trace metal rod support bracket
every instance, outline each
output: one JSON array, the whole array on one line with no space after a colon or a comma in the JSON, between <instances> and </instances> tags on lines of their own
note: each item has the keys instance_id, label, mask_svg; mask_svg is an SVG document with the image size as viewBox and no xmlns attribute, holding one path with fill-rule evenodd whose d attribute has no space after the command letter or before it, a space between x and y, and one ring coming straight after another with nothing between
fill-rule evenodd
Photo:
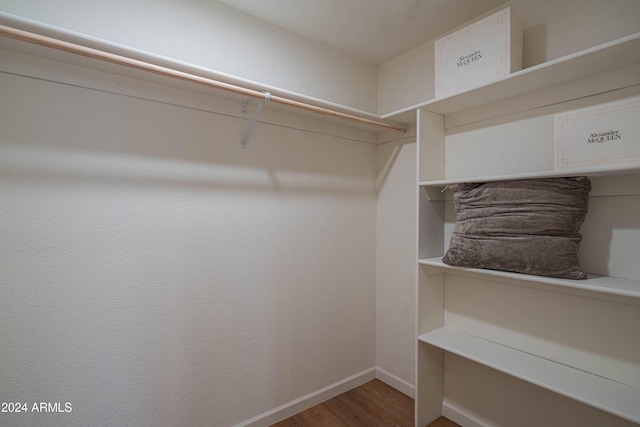
<instances>
[{"instance_id":1,"label":"metal rod support bracket","mask_svg":"<svg viewBox=\"0 0 640 427\"><path fill-rule=\"evenodd\" d=\"M271 93L267 91L264 91L265 97L259 103L255 111L247 129L244 134L241 141L241 147L243 150L245 149L249 138L253 128L263 108L265 103L269 102L271 98ZM246 101L243 104L243 112L247 113L246 112L247 106Z\"/></svg>"}]
</instances>

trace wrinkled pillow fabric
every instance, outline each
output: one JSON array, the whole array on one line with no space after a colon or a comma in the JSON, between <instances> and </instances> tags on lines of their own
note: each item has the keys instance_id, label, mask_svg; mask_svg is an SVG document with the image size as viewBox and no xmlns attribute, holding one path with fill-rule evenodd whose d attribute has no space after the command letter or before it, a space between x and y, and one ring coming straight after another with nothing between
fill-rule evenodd
<instances>
[{"instance_id":1,"label":"wrinkled pillow fabric","mask_svg":"<svg viewBox=\"0 0 640 427\"><path fill-rule=\"evenodd\" d=\"M477 184L458 184L453 195L456 214L456 220L449 248L443 259L444 263L457 266L508 271L543 276L572 279L583 279L587 276L580 268L578 253L582 237L580 228L586 217L591 186L589 179L585 177L569 178L550 178L493 182Z\"/></svg>"}]
</instances>

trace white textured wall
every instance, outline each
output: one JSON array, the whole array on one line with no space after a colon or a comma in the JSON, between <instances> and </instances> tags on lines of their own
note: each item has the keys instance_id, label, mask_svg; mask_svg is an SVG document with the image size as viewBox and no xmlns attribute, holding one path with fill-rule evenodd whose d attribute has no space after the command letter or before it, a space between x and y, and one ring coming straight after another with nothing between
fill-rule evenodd
<instances>
[{"instance_id":1,"label":"white textured wall","mask_svg":"<svg viewBox=\"0 0 640 427\"><path fill-rule=\"evenodd\" d=\"M1 11L179 60L253 81L366 111L376 112L376 66L266 23L213 0L6 0L0 0Z\"/></svg>"},{"instance_id":2,"label":"white textured wall","mask_svg":"<svg viewBox=\"0 0 640 427\"><path fill-rule=\"evenodd\" d=\"M626 36L640 31L640 1L634 0L512 0L505 4L513 6L523 25L523 67L526 68ZM434 40L430 40L406 53L380 65L378 72L378 113L385 114L426 101L434 97L435 66L434 59Z\"/></svg>"},{"instance_id":3,"label":"white textured wall","mask_svg":"<svg viewBox=\"0 0 640 427\"><path fill-rule=\"evenodd\" d=\"M126 96L135 83L113 83L113 93L128 87L122 95L0 73L0 324L0 401L71 402L73 410L68 414L0 414L0 424L18 426L45 425L230 426L374 366L375 360L375 146L361 142L297 129L258 122L245 152L238 143L248 121L208 112L206 105L197 109ZM73 74L75 83L109 87L99 73ZM188 105L195 94L172 91L171 103Z\"/></svg>"}]
</instances>

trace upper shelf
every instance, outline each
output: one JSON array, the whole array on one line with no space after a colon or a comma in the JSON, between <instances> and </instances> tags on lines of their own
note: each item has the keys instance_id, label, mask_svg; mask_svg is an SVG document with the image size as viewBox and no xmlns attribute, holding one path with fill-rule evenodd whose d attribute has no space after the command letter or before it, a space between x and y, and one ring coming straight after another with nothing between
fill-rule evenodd
<instances>
[{"instance_id":1,"label":"upper shelf","mask_svg":"<svg viewBox=\"0 0 640 427\"><path fill-rule=\"evenodd\" d=\"M326 119L338 120L342 123L368 130L406 132L406 128L396 123L381 121L379 115L251 81L158 55L35 22L0 12L0 49L17 52L102 71L111 72L131 77L219 96L223 94L244 99L256 99L269 101L270 106L275 104Z\"/></svg>"},{"instance_id":2,"label":"upper shelf","mask_svg":"<svg viewBox=\"0 0 640 427\"><path fill-rule=\"evenodd\" d=\"M382 119L391 119L403 122L415 122L415 110L419 108L443 115L448 115L492 103L505 100L529 93L558 86L569 82L640 64L640 32L632 35L525 69L514 73L505 78L484 86L444 98L434 99L383 115ZM583 95L572 92L566 100L576 99ZM640 76L637 76L636 84L640 84Z\"/></svg>"},{"instance_id":3,"label":"upper shelf","mask_svg":"<svg viewBox=\"0 0 640 427\"><path fill-rule=\"evenodd\" d=\"M504 175L481 176L462 178L448 179L420 182L420 186L431 187L445 187L452 185L463 183L478 183L511 180L546 178L581 176L590 176L588 177L633 174L640 173L640 165L637 163L629 163L609 164L598 166L552 170L547 171L527 173Z\"/></svg>"}]
</instances>

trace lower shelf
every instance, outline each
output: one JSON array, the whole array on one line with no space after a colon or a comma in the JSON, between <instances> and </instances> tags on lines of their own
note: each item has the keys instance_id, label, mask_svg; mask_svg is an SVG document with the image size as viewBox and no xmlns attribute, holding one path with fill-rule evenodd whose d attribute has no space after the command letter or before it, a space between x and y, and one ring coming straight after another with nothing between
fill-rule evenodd
<instances>
[{"instance_id":1,"label":"lower shelf","mask_svg":"<svg viewBox=\"0 0 640 427\"><path fill-rule=\"evenodd\" d=\"M457 355L557 393L636 423L640 423L640 390L602 377L523 352L445 327L419 336L419 340Z\"/></svg>"},{"instance_id":2,"label":"lower shelf","mask_svg":"<svg viewBox=\"0 0 640 427\"><path fill-rule=\"evenodd\" d=\"M594 276L590 275L587 280L578 280L562 279L531 275L501 271L459 267L449 265L442 262L442 257L436 257L434 258L422 259L418 262L423 265L461 272L471 272L496 277L501 277L520 280L589 291L593 291L613 295L635 298L640 298L640 281L606 276Z\"/></svg>"}]
</instances>

